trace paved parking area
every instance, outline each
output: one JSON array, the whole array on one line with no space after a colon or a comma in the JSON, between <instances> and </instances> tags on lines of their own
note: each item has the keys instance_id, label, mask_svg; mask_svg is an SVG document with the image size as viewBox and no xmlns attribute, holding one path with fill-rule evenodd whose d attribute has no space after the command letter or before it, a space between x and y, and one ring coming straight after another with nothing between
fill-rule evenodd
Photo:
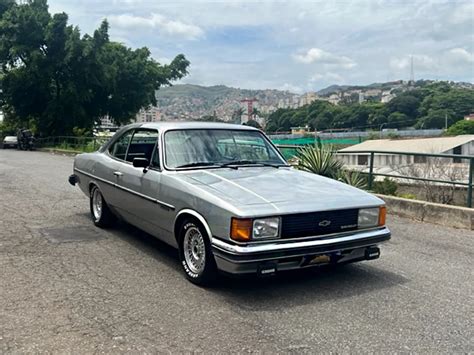
<instances>
[{"instance_id":1,"label":"paved parking area","mask_svg":"<svg viewBox=\"0 0 474 355\"><path fill-rule=\"evenodd\" d=\"M72 168L72 158L39 152L24 152L9 150L0 153L0 353L48 352L60 353L127 352L269 352L274 353L369 352L474 353L474 279L473 274L474 232L413 222L390 216L389 225L393 232L392 240L382 247L382 256L379 260L350 265L334 270L324 269L285 274L269 279L226 279L215 289L202 289L186 281L179 268L176 253L172 248L125 224L106 231L94 228L88 216L88 200L80 191L66 183Z\"/></svg>"}]
</instances>

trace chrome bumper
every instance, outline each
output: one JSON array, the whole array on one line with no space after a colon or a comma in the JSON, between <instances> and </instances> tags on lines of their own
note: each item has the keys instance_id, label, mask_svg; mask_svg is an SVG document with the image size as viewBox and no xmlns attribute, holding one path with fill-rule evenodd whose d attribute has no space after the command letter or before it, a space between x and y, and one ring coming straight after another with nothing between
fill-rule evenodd
<instances>
[{"instance_id":1,"label":"chrome bumper","mask_svg":"<svg viewBox=\"0 0 474 355\"><path fill-rule=\"evenodd\" d=\"M338 236L324 237L316 237L310 240L301 241L282 240L270 243L238 245L212 237L211 243L218 268L222 271L235 274L250 273L255 273L266 264L276 265L276 269L281 270L294 269L313 265L305 265L308 258L323 254L334 256L332 259L339 263L362 260L366 260L366 248L379 244L390 239L391 235L390 230L386 227L367 231L350 233Z\"/></svg>"}]
</instances>

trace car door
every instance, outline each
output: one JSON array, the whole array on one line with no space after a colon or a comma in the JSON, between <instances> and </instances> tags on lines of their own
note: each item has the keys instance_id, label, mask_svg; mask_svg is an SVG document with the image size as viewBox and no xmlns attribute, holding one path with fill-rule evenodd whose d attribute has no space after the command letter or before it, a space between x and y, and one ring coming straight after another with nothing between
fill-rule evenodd
<instances>
[{"instance_id":1,"label":"car door","mask_svg":"<svg viewBox=\"0 0 474 355\"><path fill-rule=\"evenodd\" d=\"M119 182L120 170L123 164L125 164L125 159L129 144L133 134L133 130L128 130L115 140L104 154L101 155L101 159L95 164L93 173L98 179L97 183L98 183L105 200L109 205L115 208L120 208L123 196L123 192L116 188L116 184Z\"/></svg>"},{"instance_id":2,"label":"car door","mask_svg":"<svg viewBox=\"0 0 474 355\"><path fill-rule=\"evenodd\" d=\"M159 134L157 130L151 129L136 129L130 142L129 148L127 152L126 163L121 166L118 186L125 192L122 203L124 207L127 220L131 223L158 237L163 226L159 222L163 220L163 215L166 211L159 202L161 173L159 162L158 141ZM137 168L133 166L133 158L146 158L150 163L149 168Z\"/></svg>"}]
</instances>

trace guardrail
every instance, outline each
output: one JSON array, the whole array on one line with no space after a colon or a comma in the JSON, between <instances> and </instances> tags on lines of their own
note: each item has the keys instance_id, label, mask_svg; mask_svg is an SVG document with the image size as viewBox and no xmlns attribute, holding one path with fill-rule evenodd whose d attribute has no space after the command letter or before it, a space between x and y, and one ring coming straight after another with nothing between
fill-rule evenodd
<instances>
[{"instance_id":1,"label":"guardrail","mask_svg":"<svg viewBox=\"0 0 474 355\"><path fill-rule=\"evenodd\" d=\"M108 141L109 137L88 137L66 136L51 136L53 137L38 138L35 143L39 148L55 148L59 149L72 150L84 152L91 152L95 151L100 148L101 145Z\"/></svg>"},{"instance_id":2,"label":"guardrail","mask_svg":"<svg viewBox=\"0 0 474 355\"><path fill-rule=\"evenodd\" d=\"M473 181L474 169L474 156L451 154L438 154L424 153L404 152L382 151L351 151L343 154L370 154L370 159L368 163L369 168L368 189L371 190L374 176L380 176L419 181L433 182L437 183L455 185L467 187L467 195L466 204L470 209L472 206ZM409 176L394 174L378 173L374 173L374 162L375 154L394 155L410 156L430 158L441 158L461 160L466 160L469 162L468 175L468 182L446 180L425 178L423 177Z\"/></svg>"},{"instance_id":3,"label":"guardrail","mask_svg":"<svg viewBox=\"0 0 474 355\"><path fill-rule=\"evenodd\" d=\"M354 151L339 153L337 154L351 155L362 154L366 154L370 156L367 163L368 169L368 189L371 190L374 179L374 177L379 176L417 181L421 181L452 185L461 186L465 186L467 189L467 194L466 203L467 207L472 208L473 187L474 173L474 156L453 154L435 154L425 153L405 152L383 151L372 151L363 150L359 151ZM382 173L374 172L374 163L376 154L391 155L408 156L430 158L442 158L454 160L467 160L469 165L468 170L468 177L467 182L447 180L431 178L393 174ZM287 159L290 154L294 156L299 148L304 146L286 145L276 145Z\"/></svg>"}]
</instances>

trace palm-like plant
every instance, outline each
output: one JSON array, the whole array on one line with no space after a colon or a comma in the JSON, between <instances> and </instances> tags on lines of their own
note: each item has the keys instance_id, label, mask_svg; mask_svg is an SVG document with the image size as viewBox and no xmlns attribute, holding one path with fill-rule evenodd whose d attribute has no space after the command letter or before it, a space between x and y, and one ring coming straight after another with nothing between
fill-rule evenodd
<instances>
[{"instance_id":1,"label":"palm-like plant","mask_svg":"<svg viewBox=\"0 0 474 355\"><path fill-rule=\"evenodd\" d=\"M319 146L313 147L309 146L298 149L297 154L297 158L298 162L296 166L298 169L310 172L334 179L338 179L342 170L344 165L343 162L337 159L335 149L331 146L317 145Z\"/></svg>"},{"instance_id":2,"label":"palm-like plant","mask_svg":"<svg viewBox=\"0 0 474 355\"><path fill-rule=\"evenodd\" d=\"M354 171L343 169L340 172L338 179L340 181L347 184L360 189L366 189L367 187L367 178L361 173L357 171Z\"/></svg>"}]
</instances>

